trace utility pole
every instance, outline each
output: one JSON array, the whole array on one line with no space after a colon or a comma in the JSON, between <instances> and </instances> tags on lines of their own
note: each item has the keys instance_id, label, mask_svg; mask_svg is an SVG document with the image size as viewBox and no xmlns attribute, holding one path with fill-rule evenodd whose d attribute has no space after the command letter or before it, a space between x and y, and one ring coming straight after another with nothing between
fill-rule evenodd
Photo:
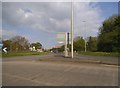
<instances>
[{"instance_id":1,"label":"utility pole","mask_svg":"<svg viewBox=\"0 0 120 88\"><path fill-rule=\"evenodd\" d=\"M85 39L84 37L85 43L85 53L86 51L86 29L85 32ZM85 22L87 21L81 21L84 22L84 30L85 28Z\"/></svg>"},{"instance_id":2,"label":"utility pole","mask_svg":"<svg viewBox=\"0 0 120 88\"><path fill-rule=\"evenodd\" d=\"M74 11L73 6L73 2L71 0L71 58L73 58L73 34L74 24L73 23L74 21L73 16L74 18L73 13L73 9Z\"/></svg>"}]
</instances>

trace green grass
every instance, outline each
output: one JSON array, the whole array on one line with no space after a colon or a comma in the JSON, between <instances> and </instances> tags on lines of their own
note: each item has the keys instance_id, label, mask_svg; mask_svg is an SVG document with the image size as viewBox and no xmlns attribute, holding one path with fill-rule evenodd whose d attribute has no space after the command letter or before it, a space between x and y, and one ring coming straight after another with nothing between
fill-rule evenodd
<instances>
[{"instance_id":1,"label":"green grass","mask_svg":"<svg viewBox=\"0 0 120 88\"><path fill-rule=\"evenodd\" d=\"M0 57L2 57L2 53L0 51Z\"/></svg>"},{"instance_id":2,"label":"green grass","mask_svg":"<svg viewBox=\"0 0 120 88\"><path fill-rule=\"evenodd\" d=\"M22 56L26 56L37 55L44 55L49 53L47 52L13 52L9 53L6 53L8 54L2 53L2 57L4 58L5 56L5 58L10 57Z\"/></svg>"},{"instance_id":3,"label":"green grass","mask_svg":"<svg viewBox=\"0 0 120 88\"><path fill-rule=\"evenodd\" d=\"M120 57L120 53L110 52L111 53L107 52L79 52L79 54L91 55L96 56L107 56L116 57Z\"/></svg>"}]
</instances>

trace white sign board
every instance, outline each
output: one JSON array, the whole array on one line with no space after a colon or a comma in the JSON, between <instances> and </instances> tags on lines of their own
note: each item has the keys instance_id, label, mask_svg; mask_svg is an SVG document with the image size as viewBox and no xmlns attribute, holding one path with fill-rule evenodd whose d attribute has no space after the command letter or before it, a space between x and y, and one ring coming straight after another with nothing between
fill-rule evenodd
<instances>
[{"instance_id":1,"label":"white sign board","mask_svg":"<svg viewBox=\"0 0 120 88\"><path fill-rule=\"evenodd\" d=\"M64 32L59 32L57 35L57 39L58 43L65 43L66 37L66 33Z\"/></svg>"}]
</instances>

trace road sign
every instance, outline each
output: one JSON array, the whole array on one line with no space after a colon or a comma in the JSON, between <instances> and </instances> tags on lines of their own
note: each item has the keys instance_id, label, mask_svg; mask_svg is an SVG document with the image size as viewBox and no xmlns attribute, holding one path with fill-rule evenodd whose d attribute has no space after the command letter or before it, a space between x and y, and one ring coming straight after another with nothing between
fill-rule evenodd
<instances>
[{"instance_id":1,"label":"road sign","mask_svg":"<svg viewBox=\"0 0 120 88\"><path fill-rule=\"evenodd\" d=\"M57 35L57 39L58 43L61 43L65 45L65 57L69 56L68 55L67 47L67 43L68 37L67 39L68 35L67 37L67 32L59 32Z\"/></svg>"},{"instance_id":2,"label":"road sign","mask_svg":"<svg viewBox=\"0 0 120 88\"><path fill-rule=\"evenodd\" d=\"M6 53L7 53L7 49L6 51L7 47L6 47L2 49L4 50L3 51Z\"/></svg>"},{"instance_id":3,"label":"road sign","mask_svg":"<svg viewBox=\"0 0 120 88\"><path fill-rule=\"evenodd\" d=\"M57 39L58 43L65 43L66 37L66 32L60 32L58 33L57 34Z\"/></svg>"},{"instance_id":4,"label":"road sign","mask_svg":"<svg viewBox=\"0 0 120 88\"><path fill-rule=\"evenodd\" d=\"M67 38L68 44L71 44L71 33L67 33L67 36L68 40Z\"/></svg>"}]
</instances>

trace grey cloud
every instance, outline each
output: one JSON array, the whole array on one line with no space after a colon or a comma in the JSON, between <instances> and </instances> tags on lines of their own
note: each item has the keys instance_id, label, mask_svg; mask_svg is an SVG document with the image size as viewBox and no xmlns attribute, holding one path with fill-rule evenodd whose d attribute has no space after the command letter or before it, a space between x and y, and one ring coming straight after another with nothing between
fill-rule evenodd
<instances>
[{"instance_id":1,"label":"grey cloud","mask_svg":"<svg viewBox=\"0 0 120 88\"><path fill-rule=\"evenodd\" d=\"M16 31L14 31L2 29L1 31L0 29L1 35L0 36L2 36L2 39L7 39L17 35Z\"/></svg>"},{"instance_id":2,"label":"grey cloud","mask_svg":"<svg viewBox=\"0 0 120 88\"><path fill-rule=\"evenodd\" d=\"M3 23L10 25L19 27L20 26L32 26L33 28L39 28L39 29L44 30L57 30L55 31L60 30L66 30L67 27L62 26L60 29L60 26L56 25L58 23L62 24L62 20L64 24L65 25L69 23L67 21L65 24L64 20L65 22L64 18L65 19L69 20L70 15L69 12L70 11L69 8L69 4L67 3L40 3L42 2L36 3L8 3L4 2L3 5ZM52 18L56 20L56 23L51 23L50 18ZM25 11L26 9L30 11L26 13ZM37 27L35 26L38 25L39 24L39 27L37 26ZM40 26L41 24L41 28ZM42 29L43 28L45 29Z\"/></svg>"},{"instance_id":3,"label":"grey cloud","mask_svg":"<svg viewBox=\"0 0 120 88\"><path fill-rule=\"evenodd\" d=\"M17 3L17 2L12 3L8 2L3 2L3 24L8 25L19 28L20 27L30 27L30 29L37 30L37 31L41 30L43 31L52 33L70 31L70 28L71 6L70 7L71 3L70 2L64 3L60 2L54 3L56 2L21 2ZM85 36L85 31L87 31L87 35L96 35L97 32L100 24L101 22L100 13L101 15L99 8L95 5L98 3L91 4L93 3L84 3L80 2L82 3L74 3L74 25L75 30L74 31L75 35L78 35ZM85 23L81 22L83 21L87 21ZM95 23L98 26L94 26Z\"/></svg>"},{"instance_id":4,"label":"grey cloud","mask_svg":"<svg viewBox=\"0 0 120 88\"><path fill-rule=\"evenodd\" d=\"M98 6L97 8L97 3L92 3L94 4L90 3L86 3L80 2L82 3L75 3L75 5L76 5L74 9L75 9L74 13L75 11L75 17L74 15L75 21L74 19L75 28L76 32L75 30L75 35L78 35L86 37L91 36L96 36L98 32L98 30L102 21L101 18L100 13L101 15L101 10L100 10Z\"/></svg>"}]
</instances>

